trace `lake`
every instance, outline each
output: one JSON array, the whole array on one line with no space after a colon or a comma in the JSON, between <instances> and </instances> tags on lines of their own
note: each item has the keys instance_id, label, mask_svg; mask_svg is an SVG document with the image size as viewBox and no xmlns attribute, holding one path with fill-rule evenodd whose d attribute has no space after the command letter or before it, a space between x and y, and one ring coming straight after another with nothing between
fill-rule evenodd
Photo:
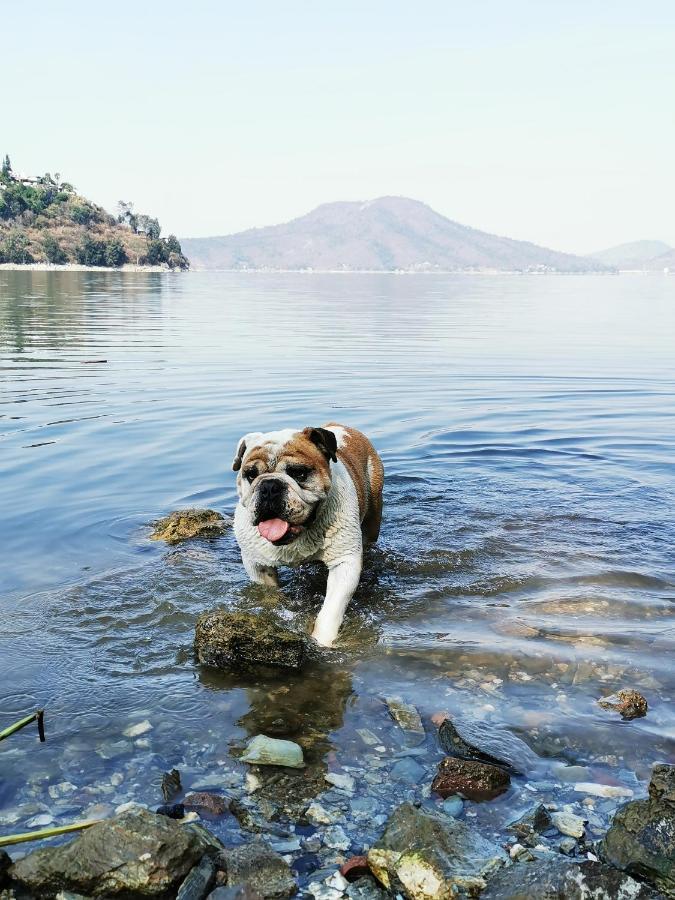
<instances>
[{"instance_id":1,"label":"lake","mask_svg":"<svg viewBox=\"0 0 675 900\"><path fill-rule=\"evenodd\" d=\"M445 712L481 723L487 733L517 735L537 753L541 768L514 779L510 791L491 803L465 803L463 815L493 833L536 798L586 815L591 839L601 834L618 800L577 792L577 782L623 787L625 796L642 796L654 761L673 761L675 739L675 279L662 276L517 276L58 272L0 271L0 603L0 728L44 705L48 743L40 745L30 728L2 743L0 835L45 823L108 815L127 801L159 806L161 773L176 766L186 788L225 789L258 814L260 799L281 812L275 840L311 839L313 827L283 823L286 798L270 789L248 794L238 753L250 736L261 732L300 741L308 763L301 789L339 810L352 853L375 839L391 807L405 798L436 804L427 789L440 757L430 716ZM231 515L236 498L232 456L243 432L342 421L366 431L382 455L386 471L384 522L337 645L301 675L226 676L197 666L191 650L195 617L207 608L276 609L290 622L308 628L321 603L326 576L314 567L283 573L281 599L247 583L233 535L169 547L149 540L151 521L178 507L209 506ZM595 701L621 688L637 688L650 702L647 717L625 722ZM390 715L386 697L416 706L428 732L423 744L412 743ZM310 843L290 852L299 875L337 856L337 849ZM356 793L346 799L321 778L327 770L352 774ZM220 835L240 841L239 825L230 816L211 824Z\"/></svg>"}]
</instances>

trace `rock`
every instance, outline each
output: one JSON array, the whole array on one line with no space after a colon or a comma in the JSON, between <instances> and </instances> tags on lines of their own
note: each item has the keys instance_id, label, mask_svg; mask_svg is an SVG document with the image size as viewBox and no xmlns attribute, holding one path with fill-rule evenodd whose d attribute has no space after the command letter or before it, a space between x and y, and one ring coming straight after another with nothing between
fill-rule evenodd
<instances>
[{"instance_id":1,"label":"rock","mask_svg":"<svg viewBox=\"0 0 675 900\"><path fill-rule=\"evenodd\" d=\"M204 510L193 508L182 510L177 510L153 523L154 528L151 538L155 540L163 540L170 544L197 537L211 537L218 536L224 533L230 522L218 512L208 509Z\"/></svg>"},{"instance_id":2,"label":"rock","mask_svg":"<svg viewBox=\"0 0 675 900\"><path fill-rule=\"evenodd\" d=\"M215 883L215 878L216 870L214 864L208 857L204 857L195 867L193 867L181 885L176 895L176 900L203 900L207 895Z\"/></svg>"},{"instance_id":3,"label":"rock","mask_svg":"<svg viewBox=\"0 0 675 900\"><path fill-rule=\"evenodd\" d=\"M538 758L526 743L508 731L494 726L488 727L483 723L464 718L453 722L449 717L440 724L438 736L441 747L448 755L465 759L476 760L490 764L507 768L514 773L523 774L536 769L539 763Z\"/></svg>"},{"instance_id":4,"label":"rock","mask_svg":"<svg viewBox=\"0 0 675 900\"><path fill-rule=\"evenodd\" d=\"M196 623L194 647L200 663L212 667L224 669L246 670L261 666L299 669L306 657L308 642L305 636L289 629L272 617L217 609L201 614Z\"/></svg>"},{"instance_id":5,"label":"rock","mask_svg":"<svg viewBox=\"0 0 675 900\"><path fill-rule=\"evenodd\" d=\"M368 876L370 872L366 855L350 857L340 868L340 872L345 879L349 882L353 882L361 878Z\"/></svg>"},{"instance_id":6,"label":"rock","mask_svg":"<svg viewBox=\"0 0 675 900\"><path fill-rule=\"evenodd\" d=\"M86 829L75 839L64 845L36 850L14 864L10 870L11 877L34 893L50 895L61 889L74 891L95 897L111 897L132 894L142 897L157 897L177 886L203 855L196 836L174 821L142 809L127 812Z\"/></svg>"},{"instance_id":7,"label":"rock","mask_svg":"<svg viewBox=\"0 0 675 900\"><path fill-rule=\"evenodd\" d=\"M222 815L229 809L229 801L221 795L206 791L188 793L184 799L184 804L186 808L195 810L213 816L218 816Z\"/></svg>"},{"instance_id":8,"label":"rock","mask_svg":"<svg viewBox=\"0 0 675 900\"><path fill-rule=\"evenodd\" d=\"M334 824L342 819L343 817L340 811L335 809L329 809L316 802L312 802L305 811L305 816L310 823L317 825L327 825Z\"/></svg>"},{"instance_id":9,"label":"rock","mask_svg":"<svg viewBox=\"0 0 675 900\"><path fill-rule=\"evenodd\" d=\"M248 884L242 884L231 887L219 886L208 895L207 900L263 900L260 894Z\"/></svg>"},{"instance_id":10,"label":"rock","mask_svg":"<svg viewBox=\"0 0 675 900\"><path fill-rule=\"evenodd\" d=\"M273 765L299 769L305 767L302 748L297 744L291 741L273 738L262 735L258 735L249 741L245 753L240 757L241 761L258 765Z\"/></svg>"},{"instance_id":11,"label":"rock","mask_svg":"<svg viewBox=\"0 0 675 900\"><path fill-rule=\"evenodd\" d=\"M196 837L200 851L201 856L207 855L211 858L215 858L224 848L222 841L197 820L184 825L185 829Z\"/></svg>"},{"instance_id":12,"label":"rock","mask_svg":"<svg viewBox=\"0 0 675 900\"><path fill-rule=\"evenodd\" d=\"M137 737L150 731L153 727L149 720L144 720L144 721L130 725L123 732L124 736L129 737Z\"/></svg>"},{"instance_id":13,"label":"rock","mask_svg":"<svg viewBox=\"0 0 675 900\"><path fill-rule=\"evenodd\" d=\"M181 820L185 817L185 807L181 802L176 804L164 804L157 808L156 813L158 815L162 815L172 819Z\"/></svg>"},{"instance_id":14,"label":"rock","mask_svg":"<svg viewBox=\"0 0 675 900\"><path fill-rule=\"evenodd\" d=\"M340 825L335 825L325 829L323 836L323 842L325 846L331 849L341 850L345 851L350 849L351 841Z\"/></svg>"},{"instance_id":15,"label":"rock","mask_svg":"<svg viewBox=\"0 0 675 900\"><path fill-rule=\"evenodd\" d=\"M48 813L44 813L32 817L26 821L25 825L29 828L34 828L38 829L46 827L53 823L54 819L52 815Z\"/></svg>"},{"instance_id":16,"label":"rock","mask_svg":"<svg viewBox=\"0 0 675 900\"><path fill-rule=\"evenodd\" d=\"M397 761L393 766L390 773L391 778L398 781L402 781L411 784L416 784L425 779L426 773L425 769L417 763L414 759L408 758L404 758Z\"/></svg>"},{"instance_id":17,"label":"rock","mask_svg":"<svg viewBox=\"0 0 675 900\"><path fill-rule=\"evenodd\" d=\"M675 766L658 765L654 769L649 789L649 799L628 802L617 811L600 847L600 857L620 869L647 881L671 897L675 897L675 804L666 797L672 796Z\"/></svg>"},{"instance_id":18,"label":"rock","mask_svg":"<svg viewBox=\"0 0 675 900\"><path fill-rule=\"evenodd\" d=\"M352 794L356 786L354 779L351 775L334 773L329 772L325 774L324 779L330 784L338 788L346 791Z\"/></svg>"},{"instance_id":19,"label":"rock","mask_svg":"<svg viewBox=\"0 0 675 900\"><path fill-rule=\"evenodd\" d=\"M363 877L349 885L346 891L347 896L352 900L386 900L389 896L372 877Z\"/></svg>"},{"instance_id":20,"label":"rock","mask_svg":"<svg viewBox=\"0 0 675 900\"><path fill-rule=\"evenodd\" d=\"M182 785L179 771L174 768L170 772L162 774L161 785L162 794L166 804L168 803L182 792Z\"/></svg>"},{"instance_id":21,"label":"rock","mask_svg":"<svg viewBox=\"0 0 675 900\"><path fill-rule=\"evenodd\" d=\"M613 710L620 713L623 719L628 720L646 716L648 709L648 704L645 698L638 691L632 690L621 690L616 694L603 698L597 701L602 708Z\"/></svg>"},{"instance_id":22,"label":"rock","mask_svg":"<svg viewBox=\"0 0 675 900\"><path fill-rule=\"evenodd\" d=\"M405 702L400 697L387 697L385 700L390 714L404 732L417 741L421 742L425 737L425 733L422 721L418 711L414 706Z\"/></svg>"},{"instance_id":23,"label":"rock","mask_svg":"<svg viewBox=\"0 0 675 900\"><path fill-rule=\"evenodd\" d=\"M267 843L261 841L222 851L218 858L223 862L228 876L228 887L247 886L255 891L267 900L278 900L292 896L297 891L297 885L291 874L289 866L279 854L275 853Z\"/></svg>"},{"instance_id":24,"label":"rock","mask_svg":"<svg viewBox=\"0 0 675 900\"><path fill-rule=\"evenodd\" d=\"M584 834L586 820L579 816L566 812L554 812L551 816L551 820L554 827L562 834L576 838L581 838Z\"/></svg>"},{"instance_id":25,"label":"rock","mask_svg":"<svg viewBox=\"0 0 675 900\"><path fill-rule=\"evenodd\" d=\"M648 888L618 870L594 861L575 862L553 856L549 859L525 863L518 863L500 871L490 880L487 888L480 896L482 900L658 900L658 896Z\"/></svg>"},{"instance_id":26,"label":"rock","mask_svg":"<svg viewBox=\"0 0 675 900\"><path fill-rule=\"evenodd\" d=\"M458 794L467 799L481 801L493 799L506 791L510 784L509 774L502 768L479 761L446 757L439 765L437 774L432 783L431 789L445 799L452 794Z\"/></svg>"},{"instance_id":27,"label":"rock","mask_svg":"<svg viewBox=\"0 0 675 900\"><path fill-rule=\"evenodd\" d=\"M629 798L633 796L633 791L626 787L587 782L580 782L575 784L573 790L580 793L606 798Z\"/></svg>"},{"instance_id":28,"label":"rock","mask_svg":"<svg viewBox=\"0 0 675 900\"><path fill-rule=\"evenodd\" d=\"M474 829L464 823L437 813L424 811L406 802L395 810L388 820L384 834L368 852L369 868L386 889L394 893L401 891L411 900L440 900L464 893L471 897L485 887L485 875L505 860L506 856L501 848L484 838Z\"/></svg>"},{"instance_id":29,"label":"rock","mask_svg":"<svg viewBox=\"0 0 675 900\"><path fill-rule=\"evenodd\" d=\"M539 841L539 835L552 827L552 819L550 814L543 804L538 804L518 819L507 826L508 830L513 832L523 844L531 847L536 845Z\"/></svg>"},{"instance_id":30,"label":"rock","mask_svg":"<svg viewBox=\"0 0 675 900\"><path fill-rule=\"evenodd\" d=\"M0 888L4 887L8 880L8 875L9 869L12 864L12 861L8 853L4 850L0 850Z\"/></svg>"},{"instance_id":31,"label":"rock","mask_svg":"<svg viewBox=\"0 0 675 900\"><path fill-rule=\"evenodd\" d=\"M464 806L462 799L459 795L450 795L444 799L441 805L444 813L455 818L459 817L462 814Z\"/></svg>"}]
</instances>

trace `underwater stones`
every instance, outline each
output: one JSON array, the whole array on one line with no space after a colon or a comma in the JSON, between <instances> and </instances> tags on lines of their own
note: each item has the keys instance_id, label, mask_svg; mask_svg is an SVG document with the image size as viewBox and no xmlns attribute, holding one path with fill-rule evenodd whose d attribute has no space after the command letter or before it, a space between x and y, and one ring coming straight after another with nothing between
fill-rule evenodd
<instances>
[{"instance_id":1,"label":"underwater stones","mask_svg":"<svg viewBox=\"0 0 675 900\"><path fill-rule=\"evenodd\" d=\"M269 766L280 766L299 769L305 767L302 748L294 742L286 740L268 737L264 735L257 735L249 741L245 753L240 757L241 761L251 764Z\"/></svg>"},{"instance_id":2,"label":"underwater stones","mask_svg":"<svg viewBox=\"0 0 675 900\"><path fill-rule=\"evenodd\" d=\"M633 796L633 790L624 786L608 785L589 782L579 782L574 785L573 791L603 798L629 798Z\"/></svg>"},{"instance_id":3,"label":"underwater stones","mask_svg":"<svg viewBox=\"0 0 675 900\"><path fill-rule=\"evenodd\" d=\"M218 816L222 815L228 810L229 802L226 798L218 794L206 791L188 793L184 799L184 807L195 810L201 813L205 813L212 816Z\"/></svg>"},{"instance_id":4,"label":"underwater stones","mask_svg":"<svg viewBox=\"0 0 675 900\"><path fill-rule=\"evenodd\" d=\"M455 818L459 817L462 814L464 806L462 799L459 795L451 795L444 799L441 806L445 814Z\"/></svg>"},{"instance_id":5,"label":"underwater stones","mask_svg":"<svg viewBox=\"0 0 675 900\"><path fill-rule=\"evenodd\" d=\"M132 894L139 897L159 897L178 885L203 855L196 835L174 821L140 808L99 823L82 832L77 838L64 845L36 850L14 864L10 870L11 877L34 893L49 896L61 889L73 891L95 897L112 897Z\"/></svg>"},{"instance_id":6,"label":"underwater stones","mask_svg":"<svg viewBox=\"0 0 675 900\"><path fill-rule=\"evenodd\" d=\"M560 833L571 837L578 838L583 837L586 823L585 819L572 813L564 812L555 812L551 814L551 820L553 825Z\"/></svg>"},{"instance_id":7,"label":"underwater stones","mask_svg":"<svg viewBox=\"0 0 675 900\"><path fill-rule=\"evenodd\" d=\"M442 900L451 896L476 895L485 885L485 876L501 864L506 858L504 851L466 824L434 812L424 811L407 802L396 809L388 819L383 835L368 852L368 861L371 871L385 888L394 893L401 891L411 900Z\"/></svg>"},{"instance_id":8,"label":"underwater stones","mask_svg":"<svg viewBox=\"0 0 675 900\"><path fill-rule=\"evenodd\" d=\"M670 897L675 897L675 803L672 798L675 781L675 766L659 765L654 768L648 799L629 802L619 808L600 846L600 855L607 862L650 883Z\"/></svg>"},{"instance_id":9,"label":"underwater stones","mask_svg":"<svg viewBox=\"0 0 675 900\"><path fill-rule=\"evenodd\" d=\"M285 860L264 841L256 842L222 851L219 855L218 862L227 872L227 884L228 888L240 885L246 885L267 900L282 900L291 896L297 891L297 885Z\"/></svg>"},{"instance_id":10,"label":"underwater stones","mask_svg":"<svg viewBox=\"0 0 675 900\"><path fill-rule=\"evenodd\" d=\"M203 900L215 883L216 871L213 861L207 857L203 857L199 863L191 869L187 876L181 885L176 895L176 900Z\"/></svg>"},{"instance_id":11,"label":"underwater stones","mask_svg":"<svg viewBox=\"0 0 675 900\"><path fill-rule=\"evenodd\" d=\"M430 788L440 796L444 798L454 794L458 794L467 799L478 801L484 801L493 799L506 791L510 784L510 776L504 769L480 761L446 757L439 765L437 773Z\"/></svg>"},{"instance_id":12,"label":"underwater stones","mask_svg":"<svg viewBox=\"0 0 675 900\"><path fill-rule=\"evenodd\" d=\"M163 774L161 780L161 791L166 804L168 803L182 792L182 785L179 771L175 768L168 772Z\"/></svg>"},{"instance_id":13,"label":"underwater stones","mask_svg":"<svg viewBox=\"0 0 675 900\"><path fill-rule=\"evenodd\" d=\"M340 825L335 825L325 829L323 836L323 842L326 847L332 849L345 851L349 849L351 845L351 841L343 829Z\"/></svg>"},{"instance_id":14,"label":"underwater stones","mask_svg":"<svg viewBox=\"0 0 675 900\"><path fill-rule=\"evenodd\" d=\"M349 793L353 793L355 788L355 780L351 775L328 772L324 776L325 781L341 790L343 790Z\"/></svg>"},{"instance_id":15,"label":"underwater stones","mask_svg":"<svg viewBox=\"0 0 675 900\"><path fill-rule=\"evenodd\" d=\"M305 811L305 816L311 824L320 825L331 825L343 819L342 813L338 810L333 808L329 809L316 802L312 802Z\"/></svg>"},{"instance_id":16,"label":"underwater stones","mask_svg":"<svg viewBox=\"0 0 675 900\"><path fill-rule=\"evenodd\" d=\"M549 859L517 864L501 870L489 881L487 889L480 895L481 900L658 900L658 896L651 889L619 871L596 861L584 861L580 863L553 856Z\"/></svg>"},{"instance_id":17,"label":"underwater stones","mask_svg":"<svg viewBox=\"0 0 675 900\"><path fill-rule=\"evenodd\" d=\"M124 736L132 738L140 736L150 731L153 727L149 720L145 720L128 726L123 732Z\"/></svg>"},{"instance_id":18,"label":"underwater stones","mask_svg":"<svg viewBox=\"0 0 675 900\"><path fill-rule=\"evenodd\" d=\"M627 720L646 716L648 709L648 704L646 699L638 691L630 689L631 690L621 690L616 694L597 700L598 704L604 709L612 710L620 713L622 719Z\"/></svg>"},{"instance_id":19,"label":"underwater stones","mask_svg":"<svg viewBox=\"0 0 675 900\"><path fill-rule=\"evenodd\" d=\"M440 745L448 755L467 759L475 760L507 768L514 773L524 774L537 766L539 760L527 744L509 731L493 727L489 728L484 723L467 719L453 721L447 717L440 725L438 735Z\"/></svg>"},{"instance_id":20,"label":"underwater stones","mask_svg":"<svg viewBox=\"0 0 675 900\"><path fill-rule=\"evenodd\" d=\"M385 699L390 715L405 733L410 744L418 744L424 741L425 737L425 732L421 718L417 709L412 704L408 704L398 697L387 697Z\"/></svg>"},{"instance_id":21,"label":"underwater stones","mask_svg":"<svg viewBox=\"0 0 675 900\"><path fill-rule=\"evenodd\" d=\"M153 523L154 529L151 535L152 540L163 540L170 544L197 537L214 537L223 534L231 522L215 510L190 508L175 511Z\"/></svg>"},{"instance_id":22,"label":"underwater stones","mask_svg":"<svg viewBox=\"0 0 675 900\"><path fill-rule=\"evenodd\" d=\"M538 804L518 819L507 826L507 829L515 834L521 842L528 846L535 846L539 841L539 835L552 827L552 821L550 813L543 804Z\"/></svg>"},{"instance_id":23,"label":"underwater stones","mask_svg":"<svg viewBox=\"0 0 675 900\"><path fill-rule=\"evenodd\" d=\"M196 623L194 647L200 663L211 667L224 669L245 670L259 666L265 666L298 669L305 660L307 648L307 637L289 629L271 617L217 609L201 614Z\"/></svg>"}]
</instances>

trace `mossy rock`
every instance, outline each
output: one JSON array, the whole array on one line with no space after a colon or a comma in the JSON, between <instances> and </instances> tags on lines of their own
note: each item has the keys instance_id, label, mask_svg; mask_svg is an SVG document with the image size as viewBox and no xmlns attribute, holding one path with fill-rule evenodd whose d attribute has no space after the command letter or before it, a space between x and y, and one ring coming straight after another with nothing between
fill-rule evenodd
<instances>
[{"instance_id":1,"label":"mossy rock","mask_svg":"<svg viewBox=\"0 0 675 900\"><path fill-rule=\"evenodd\" d=\"M154 528L151 538L155 540L163 540L170 544L198 537L215 537L223 534L232 522L218 512L210 509L191 509L177 510L153 523Z\"/></svg>"},{"instance_id":2,"label":"mossy rock","mask_svg":"<svg viewBox=\"0 0 675 900\"><path fill-rule=\"evenodd\" d=\"M241 612L233 612L217 609L201 614L196 623L194 647L201 664L215 668L233 670L245 670L260 666L296 669L300 668L306 658L308 642L305 636L289 629L272 617Z\"/></svg>"}]
</instances>

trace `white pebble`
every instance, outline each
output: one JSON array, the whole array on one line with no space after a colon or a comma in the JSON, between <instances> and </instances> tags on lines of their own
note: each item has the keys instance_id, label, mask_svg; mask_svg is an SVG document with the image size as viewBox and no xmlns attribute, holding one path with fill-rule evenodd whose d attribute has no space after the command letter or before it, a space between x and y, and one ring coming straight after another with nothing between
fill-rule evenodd
<instances>
[{"instance_id":1,"label":"white pebble","mask_svg":"<svg viewBox=\"0 0 675 900\"><path fill-rule=\"evenodd\" d=\"M125 737L137 737L150 731L153 727L149 720L144 720L144 721L128 726L123 733Z\"/></svg>"},{"instance_id":2,"label":"white pebble","mask_svg":"<svg viewBox=\"0 0 675 900\"><path fill-rule=\"evenodd\" d=\"M610 798L633 797L633 791L627 787L606 785L597 783L583 782L579 782L574 785L574 791L605 798Z\"/></svg>"},{"instance_id":3,"label":"white pebble","mask_svg":"<svg viewBox=\"0 0 675 900\"><path fill-rule=\"evenodd\" d=\"M584 819L571 813L563 812L554 812L551 817L553 824L560 833L572 837L579 838L583 836L585 823Z\"/></svg>"},{"instance_id":4,"label":"white pebble","mask_svg":"<svg viewBox=\"0 0 675 900\"><path fill-rule=\"evenodd\" d=\"M325 773L325 781L338 788L349 792L353 792L355 788L355 783L354 778L346 774L332 773Z\"/></svg>"}]
</instances>

